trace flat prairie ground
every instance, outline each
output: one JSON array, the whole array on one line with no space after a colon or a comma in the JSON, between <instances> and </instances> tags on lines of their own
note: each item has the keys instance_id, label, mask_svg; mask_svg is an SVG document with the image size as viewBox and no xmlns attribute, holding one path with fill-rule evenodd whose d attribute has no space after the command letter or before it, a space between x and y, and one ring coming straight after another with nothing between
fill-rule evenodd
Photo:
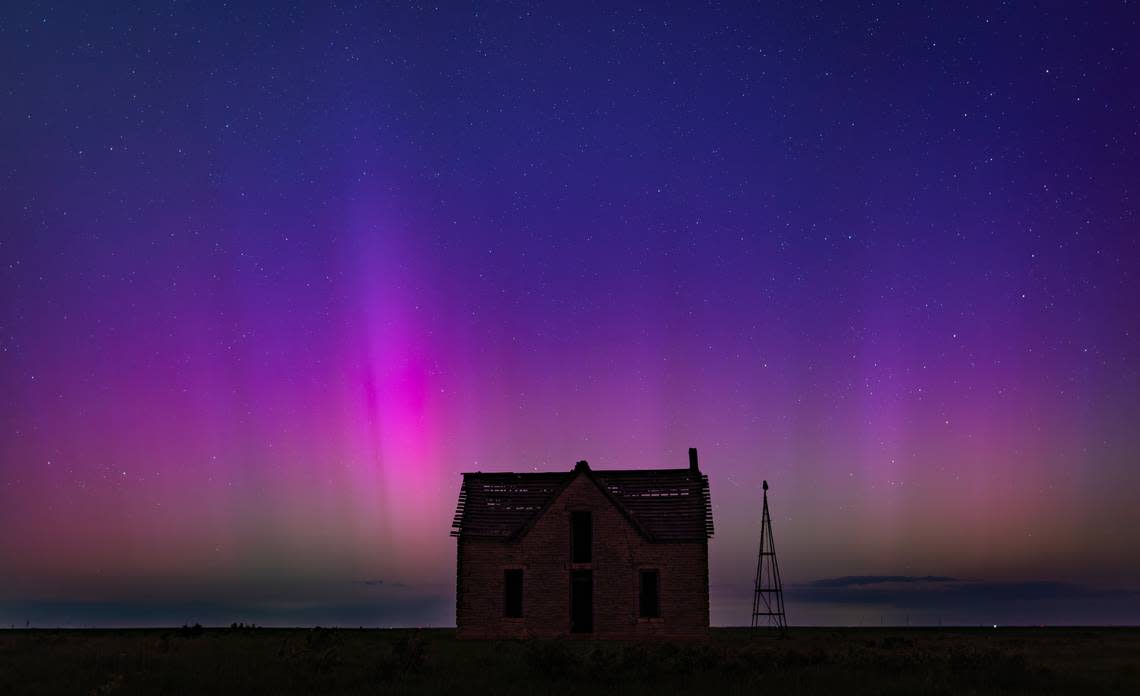
<instances>
[{"instance_id":1,"label":"flat prairie ground","mask_svg":"<svg viewBox=\"0 0 1140 696\"><path fill-rule=\"evenodd\" d=\"M860 629L792 629L784 639L752 634L748 629L714 629L706 642L512 641L457 641L449 629L276 629L185 628L121 630L0 630L0 694L279 694L283 693L504 694L661 694L665 693L758 694L1140 694L1140 628Z\"/></svg>"}]
</instances>

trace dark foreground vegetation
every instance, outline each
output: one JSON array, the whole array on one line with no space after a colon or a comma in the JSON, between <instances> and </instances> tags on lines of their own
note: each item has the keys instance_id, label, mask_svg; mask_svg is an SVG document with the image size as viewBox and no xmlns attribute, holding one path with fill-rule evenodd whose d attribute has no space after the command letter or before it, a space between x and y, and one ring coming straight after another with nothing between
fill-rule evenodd
<instances>
[{"instance_id":1,"label":"dark foreground vegetation","mask_svg":"<svg viewBox=\"0 0 1140 696\"><path fill-rule=\"evenodd\" d=\"M563 641L456 641L451 630L192 628L164 630L0 630L0 693L138 694L277 693L516 694L549 693L574 694L749 693L796 694L1140 694L1140 629L797 629L785 639L757 638L744 629L714 629L711 641L699 643L635 643Z\"/></svg>"}]
</instances>

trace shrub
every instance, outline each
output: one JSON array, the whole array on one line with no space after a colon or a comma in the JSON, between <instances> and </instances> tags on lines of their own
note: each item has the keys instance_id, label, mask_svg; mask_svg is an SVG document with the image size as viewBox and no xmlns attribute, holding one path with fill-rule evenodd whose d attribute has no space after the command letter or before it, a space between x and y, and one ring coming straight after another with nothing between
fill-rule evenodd
<instances>
[{"instance_id":1,"label":"shrub","mask_svg":"<svg viewBox=\"0 0 1140 696\"><path fill-rule=\"evenodd\" d=\"M590 681L605 684L610 684L614 682L620 673L622 664L619 652L610 645L602 643L595 643L587 651L584 656L583 665L584 674Z\"/></svg>"},{"instance_id":2,"label":"shrub","mask_svg":"<svg viewBox=\"0 0 1140 696\"><path fill-rule=\"evenodd\" d=\"M523 653L525 662L530 669L539 674L550 679L561 679L569 676L578 671L580 664L580 659L563 640L552 640L532 639L526 641Z\"/></svg>"},{"instance_id":3,"label":"shrub","mask_svg":"<svg viewBox=\"0 0 1140 696\"><path fill-rule=\"evenodd\" d=\"M425 671L428 664L428 644L417 631L402 636L392 643L389 650L381 655L378 668L381 678L387 680L402 679L421 674Z\"/></svg>"}]
</instances>

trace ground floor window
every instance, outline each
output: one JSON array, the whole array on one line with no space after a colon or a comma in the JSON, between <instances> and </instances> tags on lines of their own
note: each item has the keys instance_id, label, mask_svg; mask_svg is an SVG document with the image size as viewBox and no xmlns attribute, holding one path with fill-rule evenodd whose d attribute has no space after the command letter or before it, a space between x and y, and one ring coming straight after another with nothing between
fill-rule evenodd
<instances>
[{"instance_id":1,"label":"ground floor window","mask_svg":"<svg viewBox=\"0 0 1140 696\"><path fill-rule=\"evenodd\" d=\"M523 569L506 569L504 573L504 616L510 618L521 618L523 614L522 592L523 588Z\"/></svg>"},{"instance_id":2,"label":"ground floor window","mask_svg":"<svg viewBox=\"0 0 1140 696\"><path fill-rule=\"evenodd\" d=\"M639 613L641 618L660 618L659 587L659 570L640 570Z\"/></svg>"}]
</instances>

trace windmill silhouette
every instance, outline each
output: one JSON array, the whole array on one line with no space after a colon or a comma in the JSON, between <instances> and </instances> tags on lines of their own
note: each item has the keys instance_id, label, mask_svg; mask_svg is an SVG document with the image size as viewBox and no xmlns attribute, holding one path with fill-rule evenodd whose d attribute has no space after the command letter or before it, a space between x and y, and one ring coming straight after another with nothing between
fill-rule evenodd
<instances>
[{"instance_id":1,"label":"windmill silhouette","mask_svg":"<svg viewBox=\"0 0 1140 696\"><path fill-rule=\"evenodd\" d=\"M767 497L768 484L766 479L763 483L763 508L758 561L754 587L755 589L751 625L753 629L765 627L774 628L782 635L786 632L787 627L780 574L774 546L772 529Z\"/></svg>"}]
</instances>

